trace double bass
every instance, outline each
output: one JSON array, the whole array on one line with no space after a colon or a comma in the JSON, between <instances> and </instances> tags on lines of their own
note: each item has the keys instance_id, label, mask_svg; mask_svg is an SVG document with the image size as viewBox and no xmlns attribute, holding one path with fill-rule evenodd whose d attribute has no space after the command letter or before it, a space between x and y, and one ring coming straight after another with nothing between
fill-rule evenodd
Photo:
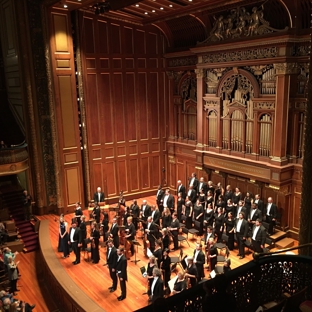
<instances>
[{"instance_id":1,"label":"double bass","mask_svg":"<svg viewBox=\"0 0 312 312\"><path fill-rule=\"evenodd\" d=\"M145 257L148 257L147 253L147 249L150 249L150 243L148 239L147 238L147 234L144 229L143 224L142 226L142 230L144 231L143 238L143 252ZM140 219L138 220L142 223L141 224L145 223L146 225L146 222L144 220Z\"/></svg>"},{"instance_id":2,"label":"double bass","mask_svg":"<svg viewBox=\"0 0 312 312\"><path fill-rule=\"evenodd\" d=\"M123 196L123 191L120 191L118 203L116 208L117 208L118 212L117 210L118 221L118 225L121 226L123 225L123 221L125 213L125 200Z\"/></svg>"}]
</instances>

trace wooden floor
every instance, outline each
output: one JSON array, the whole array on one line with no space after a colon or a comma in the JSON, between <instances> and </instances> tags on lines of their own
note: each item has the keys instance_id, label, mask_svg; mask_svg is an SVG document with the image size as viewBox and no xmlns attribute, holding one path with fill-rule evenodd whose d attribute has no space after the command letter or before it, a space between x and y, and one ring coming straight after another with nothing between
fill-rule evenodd
<instances>
[{"instance_id":1,"label":"wooden floor","mask_svg":"<svg viewBox=\"0 0 312 312\"><path fill-rule=\"evenodd\" d=\"M57 221L59 216L53 215L39 216L41 220L45 219L50 221L50 237L52 245L55 251L55 255L73 280L84 292L108 312L113 311L116 307L119 312L124 312L133 311L147 305L147 295L143 295L146 290L147 284L140 271L140 267L147 265L148 260L143 253L143 247L138 247L137 257L140 261L136 264L128 260L128 271L127 298L120 302L116 299L120 294L119 284L117 291L110 293L108 289L111 285L111 281L107 267L102 265L106 262L106 248L100 248L100 254L101 260L97 265L84 260L84 253L81 254L81 263L75 266L71 263L76 258L72 252L68 259L62 259L62 253L57 253L58 235L59 225ZM43 281L36 278L36 266L41 264L36 263L36 252L26 254L20 254L18 260L21 260L20 267L22 276L17 286L22 290L18 293L18 298L27 301L31 304L35 302L37 306L36 311L55 311L56 307L49 297ZM237 267L252 260L252 254L246 255L245 259L238 259L236 249L231 254L232 269ZM186 255L192 255L195 248L196 238L192 239L190 234L189 239L190 247L185 243L182 244L183 253ZM146 198L149 204L154 204L154 196ZM70 224L72 214L65 215L65 220ZM170 256L178 256L179 251L171 252ZM89 220L87 209L83 212ZM209 278L209 272L205 270L206 277ZM137 202L141 205L142 199ZM143 241L138 237L140 243ZM171 277L175 276L174 272ZM133 256L130 260L134 260ZM137 234L140 238L140 233Z\"/></svg>"}]
</instances>

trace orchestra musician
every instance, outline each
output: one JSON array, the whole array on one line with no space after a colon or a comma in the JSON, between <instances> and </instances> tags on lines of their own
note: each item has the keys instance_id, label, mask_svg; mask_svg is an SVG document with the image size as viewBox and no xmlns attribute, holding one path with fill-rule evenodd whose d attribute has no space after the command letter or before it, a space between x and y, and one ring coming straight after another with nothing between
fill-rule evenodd
<instances>
[{"instance_id":1,"label":"orchestra musician","mask_svg":"<svg viewBox=\"0 0 312 312\"><path fill-rule=\"evenodd\" d=\"M101 228L100 235L104 235L103 236L103 241L105 242L107 240L109 227L109 218L107 212L103 212L103 218L101 224ZM102 234L101 233L102 231Z\"/></svg>"},{"instance_id":2,"label":"orchestra musician","mask_svg":"<svg viewBox=\"0 0 312 312\"><path fill-rule=\"evenodd\" d=\"M184 214L186 218L185 225L187 229L191 229L192 228L192 224L193 208L193 204L189 198L187 195L185 203L185 207ZM195 201L196 203L196 200Z\"/></svg>"},{"instance_id":3,"label":"orchestra musician","mask_svg":"<svg viewBox=\"0 0 312 312\"><path fill-rule=\"evenodd\" d=\"M155 235L157 235L158 229L154 222L153 221L152 216L149 216L147 220L147 226L145 230L145 231L147 234L147 238L150 243L150 248L151 252L153 252L155 248L155 242L156 238Z\"/></svg>"},{"instance_id":4,"label":"orchestra musician","mask_svg":"<svg viewBox=\"0 0 312 312\"><path fill-rule=\"evenodd\" d=\"M178 220L177 217L177 213L173 213L172 218L173 218L170 227L168 229L172 235L174 244L174 246L173 250L177 250L178 248L178 233L180 225Z\"/></svg>"},{"instance_id":5,"label":"orchestra musician","mask_svg":"<svg viewBox=\"0 0 312 312\"><path fill-rule=\"evenodd\" d=\"M150 291L151 284L153 280L153 269L158 266L157 265L156 259L154 255L153 255L149 257L149 261L147 265L146 272L147 274L148 288Z\"/></svg>"},{"instance_id":6,"label":"orchestra musician","mask_svg":"<svg viewBox=\"0 0 312 312\"><path fill-rule=\"evenodd\" d=\"M186 196L186 189L184 185L182 184L181 180L178 180L177 183L177 194L181 193L181 197L185 200Z\"/></svg>"},{"instance_id":7,"label":"orchestra musician","mask_svg":"<svg viewBox=\"0 0 312 312\"><path fill-rule=\"evenodd\" d=\"M86 222L85 221L86 218L83 214L81 217L81 222L79 227L81 232L82 240L83 247L82 245L83 250L85 248L86 248L85 244L85 240L87 236Z\"/></svg>"},{"instance_id":8,"label":"orchestra musician","mask_svg":"<svg viewBox=\"0 0 312 312\"><path fill-rule=\"evenodd\" d=\"M99 249L99 245L100 233L98 229L98 225L96 222L92 222L91 227L90 239L91 243L91 257L92 263L96 264L99 262L100 258Z\"/></svg>"},{"instance_id":9,"label":"orchestra musician","mask_svg":"<svg viewBox=\"0 0 312 312\"><path fill-rule=\"evenodd\" d=\"M124 209L126 206L126 201L123 195L123 191L121 191L119 197L118 204L119 208L121 205Z\"/></svg>"},{"instance_id":10,"label":"orchestra musician","mask_svg":"<svg viewBox=\"0 0 312 312\"><path fill-rule=\"evenodd\" d=\"M197 270L197 279L198 283L202 278L205 277L204 271L205 257L205 256L202 250L202 246L201 243L196 243L196 249L194 250L194 254L193 261L196 266Z\"/></svg>"},{"instance_id":11,"label":"orchestra musician","mask_svg":"<svg viewBox=\"0 0 312 312\"><path fill-rule=\"evenodd\" d=\"M164 249L163 252L163 256L161 262L161 269L163 274L163 278L165 287L166 289L168 287L168 283L170 279L171 273L171 259L169 256L169 251L168 249Z\"/></svg>"},{"instance_id":12,"label":"orchestra musician","mask_svg":"<svg viewBox=\"0 0 312 312\"><path fill-rule=\"evenodd\" d=\"M170 240L167 228L163 228L161 231L162 236L161 240L162 240L163 249L168 248L169 250Z\"/></svg>"},{"instance_id":13,"label":"orchestra musician","mask_svg":"<svg viewBox=\"0 0 312 312\"><path fill-rule=\"evenodd\" d=\"M117 288L117 279L116 272L115 268L117 260L117 250L113 243L113 239L109 239L107 243L108 248L107 249L106 264L109 270L110 276L112 280L112 285L113 286L109 287L110 292L114 292Z\"/></svg>"},{"instance_id":14,"label":"orchestra musician","mask_svg":"<svg viewBox=\"0 0 312 312\"><path fill-rule=\"evenodd\" d=\"M153 222L159 226L160 222L160 217L161 215L159 209L154 205L152 205L151 208L151 215ZM157 236L159 235L154 235Z\"/></svg>"},{"instance_id":15,"label":"orchestra musician","mask_svg":"<svg viewBox=\"0 0 312 312\"><path fill-rule=\"evenodd\" d=\"M186 259L188 264L186 270L185 277L189 279L189 282L191 286L192 287L196 286L197 282L198 282L197 279L198 273L197 268L193 261L193 257L189 256Z\"/></svg>"},{"instance_id":16,"label":"orchestra musician","mask_svg":"<svg viewBox=\"0 0 312 312\"><path fill-rule=\"evenodd\" d=\"M157 267L160 268L160 264L162 259L163 250L162 252L162 241L160 239L155 241L155 248L153 254L157 261Z\"/></svg>"},{"instance_id":17,"label":"orchestra musician","mask_svg":"<svg viewBox=\"0 0 312 312\"><path fill-rule=\"evenodd\" d=\"M198 187L199 183L195 172L193 172L189 182L189 187L192 187L192 190L193 188L197 196L198 191Z\"/></svg>"},{"instance_id":18,"label":"orchestra musician","mask_svg":"<svg viewBox=\"0 0 312 312\"><path fill-rule=\"evenodd\" d=\"M236 220L235 227L235 232L236 234L239 251L238 255L242 260L245 256L245 242L247 237L248 231L248 223L244 218L244 214L242 211L239 215L239 219Z\"/></svg>"},{"instance_id":19,"label":"orchestra musician","mask_svg":"<svg viewBox=\"0 0 312 312\"><path fill-rule=\"evenodd\" d=\"M146 222L149 215L150 217L151 213L151 209L150 205L148 205L146 200L143 200L141 207L141 212L140 210L141 218L144 219L142 220ZM144 230L146 227L146 223L143 223Z\"/></svg>"},{"instance_id":20,"label":"orchestra musician","mask_svg":"<svg viewBox=\"0 0 312 312\"><path fill-rule=\"evenodd\" d=\"M207 184L205 182L203 177L201 177L199 181L198 192L199 194L202 189L203 191L204 192L202 193L207 194L208 188Z\"/></svg>"},{"instance_id":21,"label":"orchestra musician","mask_svg":"<svg viewBox=\"0 0 312 312\"><path fill-rule=\"evenodd\" d=\"M179 293L187 288L185 277L183 272L179 271L181 272L178 272L178 278L175 283L174 286L174 290L173 288L172 294L176 294Z\"/></svg>"},{"instance_id":22,"label":"orchestra musician","mask_svg":"<svg viewBox=\"0 0 312 312\"><path fill-rule=\"evenodd\" d=\"M138 219L140 216L140 209L138 205L137 204L137 200L135 199L133 199L133 202L130 207L130 214L132 214L133 220L134 225L136 230L138 229Z\"/></svg>"},{"instance_id":23,"label":"orchestra musician","mask_svg":"<svg viewBox=\"0 0 312 312\"><path fill-rule=\"evenodd\" d=\"M134 225L132 222L132 217L128 217L127 219L127 223L125 227L125 233L126 233L125 237L131 244L131 249L130 247L131 253L132 256L134 253L134 244L133 246L132 242L135 238L136 232Z\"/></svg>"},{"instance_id":24,"label":"orchestra musician","mask_svg":"<svg viewBox=\"0 0 312 312\"><path fill-rule=\"evenodd\" d=\"M131 216L131 214L130 207L126 207L124 212L123 219L123 225L126 226L127 222L127 218Z\"/></svg>"},{"instance_id":25,"label":"orchestra musician","mask_svg":"<svg viewBox=\"0 0 312 312\"><path fill-rule=\"evenodd\" d=\"M76 265L80 263L80 249L82 245L82 239L81 232L80 228L77 227L77 224L74 220L72 223L72 226L69 232L68 239L68 245L70 245L75 254L76 258L74 262L73 260L73 264Z\"/></svg>"},{"instance_id":26,"label":"orchestra musician","mask_svg":"<svg viewBox=\"0 0 312 312\"><path fill-rule=\"evenodd\" d=\"M81 207L81 206L80 202L76 202L75 206L75 210L74 212L77 223L77 226L80 227L81 219L81 217L83 214Z\"/></svg>"},{"instance_id":27,"label":"orchestra musician","mask_svg":"<svg viewBox=\"0 0 312 312\"><path fill-rule=\"evenodd\" d=\"M156 195L156 203L158 207L158 209L160 204L163 199L164 195L164 191L162 190L162 186L160 185L159 184L158 189Z\"/></svg>"},{"instance_id":28,"label":"orchestra musician","mask_svg":"<svg viewBox=\"0 0 312 312\"><path fill-rule=\"evenodd\" d=\"M162 228L165 228L170 227L172 220L172 216L170 211L169 208L164 208L164 210L162 214Z\"/></svg>"},{"instance_id":29,"label":"orchestra musician","mask_svg":"<svg viewBox=\"0 0 312 312\"><path fill-rule=\"evenodd\" d=\"M209 238L207 248L207 258L209 265L209 270L211 271L215 270L215 267L217 263L217 259L218 251L213 238Z\"/></svg>"},{"instance_id":30,"label":"orchestra musician","mask_svg":"<svg viewBox=\"0 0 312 312\"><path fill-rule=\"evenodd\" d=\"M185 206L185 201L183 197L182 198L182 193L180 192L178 193L177 202L177 216L179 221L181 222L182 208L184 204Z\"/></svg>"},{"instance_id":31,"label":"orchestra musician","mask_svg":"<svg viewBox=\"0 0 312 312\"><path fill-rule=\"evenodd\" d=\"M162 298L164 295L164 291L163 286L164 284L161 278L161 272L158 268L154 268L152 274L153 272L153 279L151 282L151 286L148 293L149 297L149 301L153 303L159 298Z\"/></svg>"},{"instance_id":32,"label":"orchestra musician","mask_svg":"<svg viewBox=\"0 0 312 312\"><path fill-rule=\"evenodd\" d=\"M173 195L170 194L170 190L167 188L165 192L165 194L163 198L163 204L164 208L169 208L169 210L170 210L172 214L173 212L175 207L175 203Z\"/></svg>"},{"instance_id":33,"label":"orchestra musician","mask_svg":"<svg viewBox=\"0 0 312 312\"><path fill-rule=\"evenodd\" d=\"M104 192L101 191L101 187L97 187L97 191L94 194L94 198L93 196L94 203L100 203L104 202L105 198Z\"/></svg>"},{"instance_id":34,"label":"orchestra musician","mask_svg":"<svg viewBox=\"0 0 312 312\"><path fill-rule=\"evenodd\" d=\"M117 250L117 254L116 273L117 277L119 278L121 291L121 294L118 298L117 296L118 301L121 301L125 299L126 297L126 291L127 271L127 260L125 256L124 255L124 249L123 247L119 247Z\"/></svg>"},{"instance_id":35,"label":"orchestra musician","mask_svg":"<svg viewBox=\"0 0 312 312\"><path fill-rule=\"evenodd\" d=\"M112 221L112 225L109 232L109 238L113 240L114 245L117 249L119 246L119 227L117 223L117 219L115 216Z\"/></svg>"},{"instance_id":36,"label":"orchestra musician","mask_svg":"<svg viewBox=\"0 0 312 312\"><path fill-rule=\"evenodd\" d=\"M95 219L96 223L100 223L100 206L99 206L97 201L96 203L95 201L94 206L92 213L92 217Z\"/></svg>"}]
</instances>

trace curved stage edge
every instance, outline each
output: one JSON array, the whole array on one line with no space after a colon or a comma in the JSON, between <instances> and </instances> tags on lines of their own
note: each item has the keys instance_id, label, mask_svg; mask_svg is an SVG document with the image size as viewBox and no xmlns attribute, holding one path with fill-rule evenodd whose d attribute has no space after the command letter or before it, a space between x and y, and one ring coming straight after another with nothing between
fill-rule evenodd
<instances>
[{"instance_id":1,"label":"curved stage edge","mask_svg":"<svg viewBox=\"0 0 312 312\"><path fill-rule=\"evenodd\" d=\"M58 307L61 311L84 312L82 311L91 312L107 312L96 303L78 287L68 274L56 257L50 240L49 229L49 220L41 220L39 230L39 240L41 261L42 265L40 269L43 277L51 292L53 297L57 302Z\"/></svg>"}]
</instances>

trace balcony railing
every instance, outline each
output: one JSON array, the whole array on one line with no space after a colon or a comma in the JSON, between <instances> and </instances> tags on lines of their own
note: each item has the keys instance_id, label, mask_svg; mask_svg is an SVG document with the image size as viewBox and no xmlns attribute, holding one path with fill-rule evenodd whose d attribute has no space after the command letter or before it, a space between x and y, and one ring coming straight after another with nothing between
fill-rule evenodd
<instances>
[{"instance_id":1,"label":"balcony railing","mask_svg":"<svg viewBox=\"0 0 312 312\"><path fill-rule=\"evenodd\" d=\"M256 311L258 307L269 302L281 300L286 293L290 296L307 287L306 294L306 299L312 300L312 257L285 254L279 255L270 254L272 255L266 255L239 267L222 276L218 276L180 293L155 302L154 304L138 310L135 312L145 312L158 311L161 306L161 311L191 312L208 311L213 311L214 308L221 312L224 302L231 303L231 307L230 311L236 311L245 312Z\"/></svg>"},{"instance_id":2,"label":"balcony railing","mask_svg":"<svg viewBox=\"0 0 312 312\"><path fill-rule=\"evenodd\" d=\"M24 141L22 144L14 146L7 148L1 148L0 151L0 176L16 174L20 172L24 171L29 168L28 161L28 156L27 145Z\"/></svg>"}]
</instances>

